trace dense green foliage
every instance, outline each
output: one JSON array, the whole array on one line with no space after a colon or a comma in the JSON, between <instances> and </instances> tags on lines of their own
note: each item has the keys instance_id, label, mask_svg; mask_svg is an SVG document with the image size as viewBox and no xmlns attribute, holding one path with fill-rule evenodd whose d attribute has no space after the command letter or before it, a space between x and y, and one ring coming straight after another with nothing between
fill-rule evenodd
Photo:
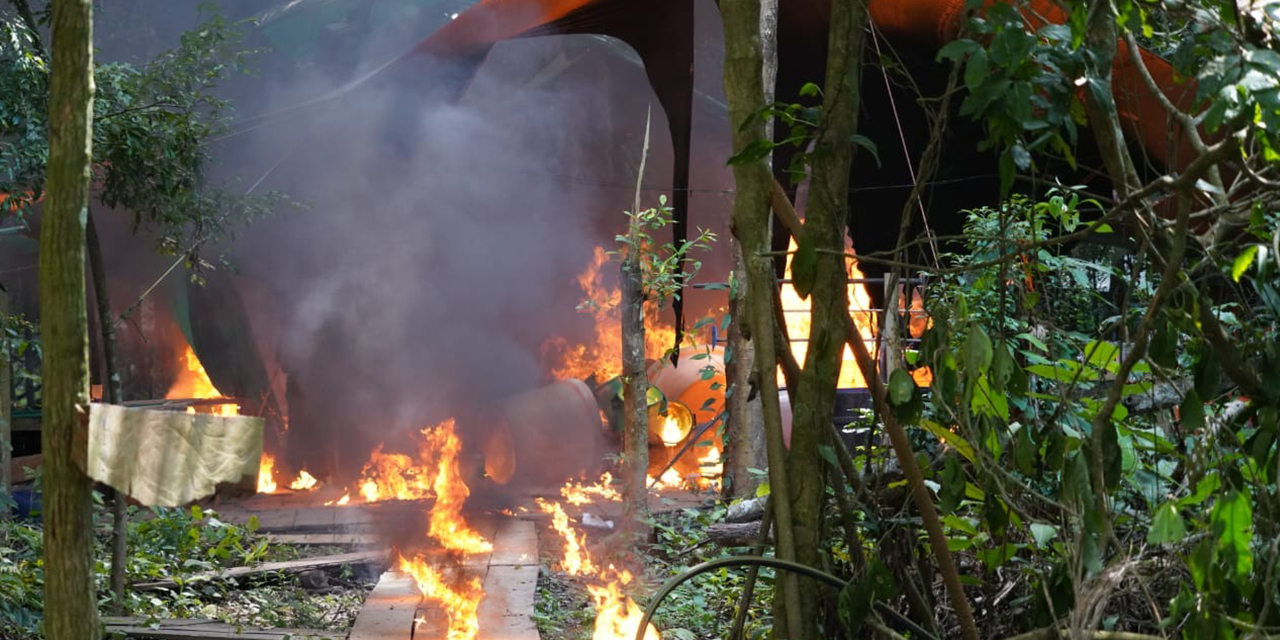
<instances>
[{"instance_id":1,"label":"dense green foliage","mask_svg":"<svg viewBox=\"0 0 1280 640\"><path fill-rule=\"evenodd\" d=\"M213 156L210 144L229 130L233 113L230 102L216 93L217 86L233 73L245 72L253 51L245 49L239 25L230 24L209 6L203 23L182 35L179 46L142 65L108 62L95 65L94 196L102 205L128 213L133 230L143 229L155 236L157 249L163 253L187 256L189 265L197 269L210 265L200 260L200 248L233 238L235 229L271 211L283 198L276 193L252 194L253 188L208 179ZM43 196L47 139L48 61L26 25L16 16L0 12L0 96L0 185L0 194L7 196L3 209L20 220Z\"/></svg>"},{"instance_id":2,"label":"dense green foliage","mask_svg":"<svg viewBox=\"0 0 1280 640\"><path fill-rule=\"evenodd\" d=\"M361 581L349 576L345 581L357 587L312 595L299 585L296 578L278 577L241 587L215 582L193 582L186 578L205 571L297 558L293 548L269 546L266 537L257 530L256 518L242 526L223 521L215 511L193 507L189 509L130 509L126 576L129 583L174 579L179 587L148 592L130 590L126 595L125 614L154 620L193 617L220 620L234 624L336 630L335 638L348 626L366 593ZM0 640L28 640L41 637L43 542L40 526L32 523L0 520ZM109 559L109 512L99 505L95 512L98 532L94 558ZM101 559L95 565L96 590L103 605L109 598L109 564Z\"/></svg>"}]
</instances>

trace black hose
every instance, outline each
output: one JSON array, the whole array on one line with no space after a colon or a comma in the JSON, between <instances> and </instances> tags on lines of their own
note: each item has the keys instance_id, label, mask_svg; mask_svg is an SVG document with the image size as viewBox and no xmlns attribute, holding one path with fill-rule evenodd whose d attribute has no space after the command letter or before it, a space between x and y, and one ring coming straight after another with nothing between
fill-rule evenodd
<instances>
[{"instance_id":1,"label":"black hose","mask_svg":"<svg viewBox=\"0 0 1280 640\"><path fill-rule=\"evenodd\" d=\"M673 577L665 582L648 604L637 628L635 640L644 640L645 632L659 604L677 587L700 574L725 566L750 566L767 567L791 571L826 583L838 589L843 589L847 583L836 576L802 564L779 559L754 556L729 556L698 564ZM889 615L924 640L937 640L933 635L886 605L877 602L873 604L877 611Z\"/></svg>"},{"instance_id":2,"label":"black hose","mask_svg":"<svg viewBox=\"0 0 1280 640\"><path fill-rule=\"evenodd\" d=\"M844 581L837 577L806 565L779 559L753 556L732 556L713 560L696 565L673 577L664 584L650 601L637 628L636 640L644 640L645 631L659 604L678 586L702 573L726 566L761 566L792 571L824 582L838 589L842 589L845 585Z\"/></svg>"}]
</instances>

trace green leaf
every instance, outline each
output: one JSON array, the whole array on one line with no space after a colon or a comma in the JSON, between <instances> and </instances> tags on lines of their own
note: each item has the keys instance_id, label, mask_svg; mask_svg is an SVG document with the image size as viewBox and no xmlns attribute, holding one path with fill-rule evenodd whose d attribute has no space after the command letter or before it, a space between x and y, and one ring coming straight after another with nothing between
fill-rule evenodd
<instances>
[{"instance_id":1,"label":"green leaf","mask_svg":"<svg viewBox=\"0 0 1280 640\"><path fill-rule=\"evenodd\" d=\"M951 42L939 49L936 57L936 61L947 60L957 61L975 51L982 48L976 41L968 39L958 39Z\"/></svg>"},{"instance_id":2,"label":"green leaf","mask_svg":"<svg viewBox=\"0 0 1280 640\"><path fill-rule=\"evenodd\" d=\"M1037 547L1045 548L1049 542L1058 536L1058 532L1057 528L1051 525L1040 523L1031 523L1030 530Z\"/></svg>"},{"instance_id":3,"label":"green leaf","mask_svg":"<svg viewBox=\"0 0 1280 640\"><path fill-rule=\"evenodd\" d=\"M1148 350L1148 358L1156 365L1163 368L1173 368L1177 366L1178 331L1168 322L1163 322L1158 325L1151 339Z\"/></svg>"},{"instance_id":4,"label":"green leaf","mask_svg":"<svg viewBox=\"0 0 1280 640\"><path fill-rule=\"evenodd\" d=\"M1087 505L1091 502L1092 492L1088 468L1083 453L1078 453L1063 466L1058 494L1061 501Z\"/></svg>"},{"instance_id":5,"label":"green leaf","mask_svg":"<svg viewBox=\"0 0 1280 640\"><path fill-rule=\"evenodd\" d=\"M807 299L815 284L817 267L817 257L816 248L812 240L807 233L801 232L797 245L797 250L792 259L791 269L794 289L802 300Z\"/></svg>"},{"instance_id":6,"label":"green leaf","mask_svg":"<svg viewBox=\"0 0 1280 640\"><path fill-rule=\"evenodd\" d=\"M995 348L994 352L991 370L991 380L993 388L999 390L1004 389L1014 372L1016 364L1006 344L1002 342Z\"/></svg>"},{"instance_id":7,"label":"green leaf","mask_svg":"<svg viewBox=\"0 0 1280 640\"><path fill-rule=\"evenodd\" d=\"M800 88L799 95L803 97L816 97L821 95L821 90L819 86L812 82L807 82Z\"/></svg>"},{"instance_id":8,"label":"green leaf","mask_svg":"<svg viewBox=\"0 0 1280 640\"><path fill-rule=\"evenodd\" d=\"M1114 373L1118 370L1118 357L1120 350L1118 346L1113 343L1104 341L1091 341L1084 347L1084 353L1088 355L1088 363L1096 367Z\"/></svg>"},{"instance_id":9,"label":"green leaf","mask_svg":"<svg viewBox=\"0 0 1280 640\"><path fill-rule=\"evenodd\" d=\"M988 570L994 570L1007 562L1015 556L1020 546L1010 543L1005 543L996 547L977 551L976 555L985 565Z\"/></svg>"},{"instance_id":10,"label":"green leaf","mask_svg":"<svg viewBox=\"0 0 1280 640\"><path fill-rule=\"evenodd\" d=\"M260 527L260 521L257 515L251 515L247 523L246 528L248 532L253 533L257 531Z\"/></svg>"},{"instance_id":11,"label":"green leaf","mask_svg":"<svg viewBox=\"0 0 1280 640\"><path fill-rule=\"evenodd\" d=\"M1123 465L1123 457L1115 424L1112 420L1106 420L1102 425L1098 433L1102 451L1105 483L1108 489L1113 489L1120 484Z\"/></svg>"},{"instance_id":12,"label":"green leaf","mask_svg":"<svg viewBox=\"0 0 1280 640\"><path fill-rule=\"evenodd\" d=\"M968 373L972 374L985 373L991 364L993 357L993 350L991 341L978 323L972 323L964 347L965 365Z\"/></svg>"},{"instance_id":13,"label":"green leaf","mask_svg":"<svg viewBox=\"0 0 1280 640\"><path fill-rule=\"evenodd\" d=\"M1204 412L1203 403L1197 391L1193 388L1188 391L1181 404L1179 410L1180 423L1183 430L1188 433L1193 433L1203 428L1204 422Z\"/></svg>"},{"instance_id":14,"label":"green leaf","mask_svg":"<svg viewBox=\"0 0 1280 640\"><path fill-rule=\"evenodd\" d=\"M1008 401L1004 394L993 390L985 374L977 378L977 384L971 402L971 408L976 414L995 416L1006 422L1009 418L1009 410Z\"/></svg>"},{"instance_id":15,"label":"green leaf","mask_svg":"<svg viewBox=\"0 0 1280 640\"><path fill-rule=\"evenodd\" d=\"M1175 504L1171 502L1167 502L1157 508L1151 527L1148 533L1147 540L1149 544L1159 544L1177 542L1185 538L1187 533L1184 521Z\"/></svg>"},{"instance_id":16,"label":"green leaf","mask_svg":"<svg viewBox=\"0 0 1280 640\"><path fill-rule=\"evenodd\" d=\"M966 481L964 471L959 459L955 456L947 456L943 470L939 492L939 500L938 509L943 514L952 513L959 504L965 493Z\"/></svg>"},{"instance_id":17,"label":"green leaf","mask_svg":"<svg viewBox=\"0 0 1280 640\"><path fill-rule=\"evenodd\" d=\"M902 368L896 368L890 376L889 387L889 398L892 405L901 406L907 404L913 397L915 390L915 382L907 371Z\"/></svg>"},{"instance_id":18,"label":"green leaf","mask_svg":"<svg viewBox=\"0 0 1280 640\"><path fill-rule=\"evenodd\" d=\"M965 68L964 79L965 85L970 91L974 91L978 87L989 77L989 65L987 53L985 49L979 48L972 52Z\"/></svg>"},{"instance_id":19,"label":"green leaf","mask_svg":"<svg viewBox=\"0 0 1280 640\"><path fill-rule=\"evenodd\" d=\"M920 425L944 443L952 447L962 456L971 463L975 463L975 457L973 447L967 440L936 422L929 420L921 420Z\"/></svg>"},{"instance_id":20,"label":"green leaf","mask_svg":"<svg viewBox=\"0 0 1280 640\"><path fill-rule=\"evenodd\" d=\"M751 142L740 152L730 157L727 162L727 165L732 166L740 165L760 161L767 157L772 151L775 145L772 141L762 139Z\"/></svg>"},{"instance_id":21,"label":"green leaf","mask_svg":"<svg viewBox=\"0 0 1280 640\"><path fill-rule=\"evenodd\" d=\"M1213 533L1217 540L1217 551L1224 561L1228 569L1232 570L1237 581L1248 579L1252 571L1253 557L1251 546L1253 535L1253 526L1251 500L1247 492L1239 490L1231 490L1217 500L1210 515L1210 521Z\"/></svg>"},{"instance_id":22,"label":"green leaf","mask_svg":"<svg viewBox=\"0 0 1280 640\"><path fill-rule=\"evenodd\" d=\"M835 451L830 445L819 445L818 449L821 457L834 467L838 467L838 463Z\"/></svg>"},{"instance_id":23,"label":"green leaf","mask_svg":"<svg viewBox=\"0 0 1280 640\"><path fill-rule=\"evenodd\" d=\"M881 166L881 162L877 145L869 138L860 134L854 134L851 138L851 142L860 147L868 151L873 157L876 163L877 167Z\"/></svg>"}]
</instances>

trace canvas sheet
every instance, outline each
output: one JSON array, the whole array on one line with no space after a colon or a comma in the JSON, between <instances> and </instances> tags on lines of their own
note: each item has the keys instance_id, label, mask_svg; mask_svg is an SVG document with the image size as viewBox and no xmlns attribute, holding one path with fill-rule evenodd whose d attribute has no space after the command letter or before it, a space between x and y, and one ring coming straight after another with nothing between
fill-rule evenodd
<instances>
[{"instance_id":1,"label":"canvas sheet","mask_svg":"<svg viewBox=\"0 0 1280 640\"><path fill-rule=\"evenodd\" d=\"M213 494L218 483L236 483L246 477L256 477L263 446L264 420L256 417L226 417L132 408L116 405L93 403L90 411L87 474L96 481L103 482L147 506L181 506Z\"/></svg>"}]
</instances>

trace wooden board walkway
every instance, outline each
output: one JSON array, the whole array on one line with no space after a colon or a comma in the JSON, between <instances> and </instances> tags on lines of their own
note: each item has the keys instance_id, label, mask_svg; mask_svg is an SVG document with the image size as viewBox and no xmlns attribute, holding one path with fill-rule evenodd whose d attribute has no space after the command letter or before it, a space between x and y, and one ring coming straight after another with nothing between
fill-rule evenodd
<instances>
[{"instance_id":1,"label":"wooden board walkway","mask_svg":"<svg viewBox=\"0 0 1280 640\"><path fill-rule=\"evenodd\" d=\"M326 630L273 628L268 629L226 624L218 621L198 619L179 619L150 622L142 618L116 617L104 617L102 621L105 629L105 640L113 638L132 638L156 640L341 640L346 637L346 631L331 632Z\"/></svg>"},{"instance_id":2,"label":"wooden board walkway","mask_svg":"<svg viewBox=\"0 0 1280 640\"><path fill-rule=\"evenodd\" d=\"M383 545L384 541L379 537L370 533L340 533L323 532L319 533L267 533L267 539L272 544L296 546L337 546L370 547Z\"/></svg>"},{"instance_id":3,"label":"wooden board walkway","mask_svg":"<svg viewBox=\"0 0 1280 640\"><path fill-rule=\"evenodd\" d=\"M484 595L478 610L480 629L478 640L540 640L531 616L534 608L538 570L537 536L534 523L512 517L473 518L472 526L493 542L493 553L468 555L463 562L463 569L481 579ZM434 602L421 600L411 578L394 571L385 573L358 616L348 640L444 640L447 632L447 615ZM420 622L415 630L415 619Z\"/></svg>"},{"instance_id":4,"label":"wooden board walkway","mask_svg":"<svg viewBox=\"0 0 1280 640\"><path fill-rule=\"evenodd\" d=\"M367 598L352 627L348 640L408 640L412 635L416 610L421 598L416 585L411 577L388 571L383 574L374 589Z\"/></svg>"}]
</instances>

